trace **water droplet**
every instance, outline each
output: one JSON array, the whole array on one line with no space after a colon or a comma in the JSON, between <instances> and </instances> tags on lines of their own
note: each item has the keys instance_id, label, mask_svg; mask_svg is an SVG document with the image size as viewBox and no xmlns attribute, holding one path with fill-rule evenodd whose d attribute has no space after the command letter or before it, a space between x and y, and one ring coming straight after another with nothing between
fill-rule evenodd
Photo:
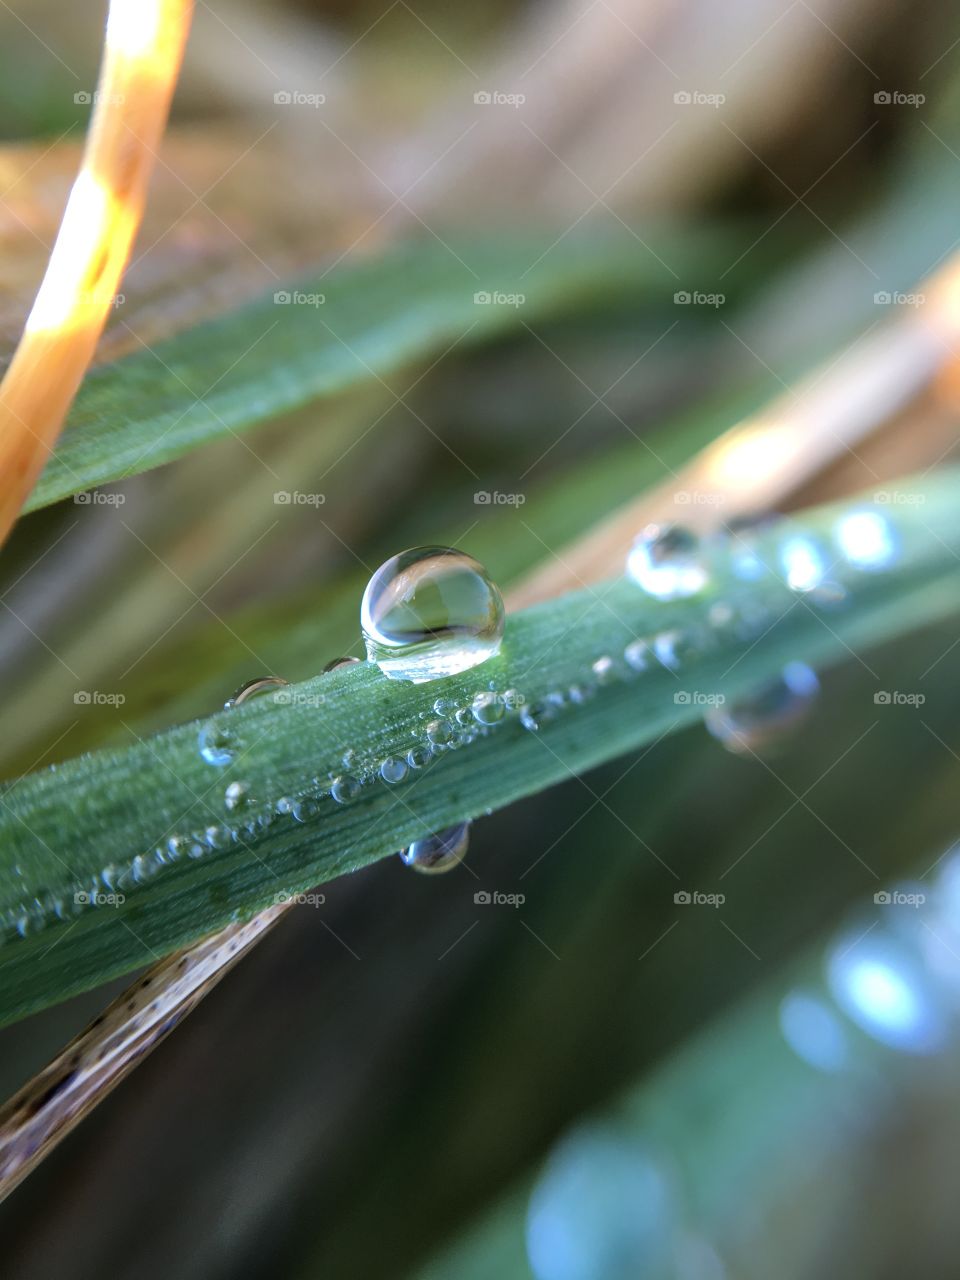
<instances>
[{"instance_id":1,"label":"water droplet","mask_svg":"<svg viewBox=\"0 0 960 1280\"><path fill-rule=\"evenodd\" d=\"M187 851L189 842L184 836L175 834L169 837L167 841L167 848L169 856L173 859L177 859L184 855ZM106 876L104 874L104 879L108 883Z\"/></svg>"},{"instance_id":2,"label":"water droplet","mask_svg":"<svg viewBox=\"0 0 960 1280\"><path fill-rule=\"evenodd\" d=\"M808 592L819 586L823 580L827 571L825 559L820 549L812 539L804 535L795 535L786 539L780 550L780 559L786 581L791 590L802 592Z\"/></svg>"},{"instance_id":3,"label":"water droplet","mask_svg":"<svg viewBox=\"0 0 960 1280\"><path fill-rule=\"evenodd\" d=\"M635 640L627 645L623 652L624 659L631 669L638 672L646 670L649 664L650 652L648 642L641 640Z\"/></svg>"},{"instance_id":4,"label":"water droplet","mask_svg":"<svg viewBox=\"0 0 960 1280\"><path fill-rule=\"evenodd\" d=\"M708 575L701 558L700 542L695 534L679 525L649 525L639 536L628 556L626 569L627 575L645 591L660 600L672 600L690 597L701 591L707 583Z\"/></svg>"},{"instance_id":5,"label":"water droplet","mask_svg":"<svg viewBox=\"0 0 960 1280\"><path fill-rule=\"evenodd\" d=\"M705 728L730 751L739 754L758 754L775 746L806 718L819 690L819 682L814 671L806 664L794 662L787 665L778 677L747 696L711 709L705 717Z\"/></svg>"},{"instance_id":6,"label":"water droplet","mask_svg":"<svg viewBox=\"0 0 960 1280\"><path fill-rule=\"evenodd\" d=\"M287 815L291 814L295 803L294 798L287 796L282 796L277 801L275 807L277 813L281 815Z\"/></svg>"},{"instance_id":7,"label":"water droplet","mask_svg":"<svg viewBox=\"0 0 960 1280\"><path fill-rule=\"evenodd\" d=\"M415 747L408 752L406 757L408 765L412 769L420 769L426 766L433 754L426 748L422 747Z\"/></svg>"},{"instance_id":8,"label":"water droplet","mask_svg":"<svg viewBox=\"0 0 960 1280\"><path fill-rule=\"evenodd\" d=\"M558 693L550 693L542 699L533 701L526 704L520 712L520 721L523 727L531 731L538 731L542 725L554 719L563 706L563 696Z\"/></svg>"},{"instance_id":9,"label":"water droplet","mask_svg":"<svg viewBox=\"0 0 960 1280\"><path fill-rule=\"evenodd\" d=\"M510 688L503 693L502 700L505 708L509 711L519 710L524 705L525 699L523 695L516 689Z\"/></svg>"},{"instance_id":10,"label":"water droplet","mask_svg":"<svg viewBox=\"0 0 960 1280\"><path fill-rule=\"evenodd\" d=\"M879 571L889 566L896 559L898 547L893 529L886 515L873 511L860 511L848 514L840 519L835 528L835 538L842 552L851 564L858 568L870 571Z\"/></svg>"},{"instance_id":11,"label":"water droplet","mask_svg":"<svg viewBox=\"0 0 960 1280\"><path fill-rule=\"evenodd\" d=\"M322 669L323 673L328 673L343 666L353 665L358 663L362 660L356 657L349 656L345 657L340 657L333 659L324 665Z\"/></svg>"},{"instance_id":12,"label":"water droplet","mask_svg":"<svg viewBox=\"0 0 960 1280\"><path fill-rule=\"evenodd\" d=\"M428 547L409 550L385 562L372 577L364 593L361 608L361 626L369 658L387 677L420 683L466 671L498 653L505 623L501 592L477 560L452 548Z\"/></svg>"},{"instance_id":13,"label":"water droplet","mask_svg":"<svg viewBox=\"0 0 960 1280\"><path fill-rule=\"evenodd\" d=\"M220 719L212 719L201 728L198 735L198 743L201 757L209 764L216 766L225 766L235 759L239 746L239 741L235 732Z\"/></svg>"},{"instance_id":14,"label":"water droplet","mask_svg":"<svg viewBox=\"0 0 960 1280\"><path fill-rule=\"evenodd\" d=\"M457 710L457 704L453 699L446 697L438 697L434 702L433 707L436 714L440 717L449 719L455 717Z\"/></svg>"},{"instance_id":15,"label":"water droplet","mask_svg":"<svg viewBox=\"0 0 960 1280\"><path fill-rule=\"evenodd\" d=\"M414 842L399 855L405 864L420 872L434 874L449 871L461 862L468 850L470 822L464 822Z\"/></svg>"},{"instance_id":16,"label":"water droplet","mask_svg":"<svg viewBox=\"0 0 960 1280\"><path fill-rule=\"evenodd\" d=\"M224 797L224 802L227 809L232 811L242 807L248 802L248 789L245 783L238 781L234 781L229 784L225 790Z\"/></svg>"},{"instance_id":17,"label":"water droplet","mask_svg":"<svg viewBox=\"0 0 960 1280\"><path fill-rule=\"evenodd\" d=\"M471 709L473 718L482 725L494 725L503 719L505 712L504 704L498 693L491 691L477 693L472 702Z\"/></svg>"},{"instance_id":18,"label":"water droplet","mask_svg":"<svg viewBox=\"0 0 960 1280\"><path fill-rule=\"evenodd\" d=\"M291 814L295 821L303 823L315 816L319 811L319 803L315 798L308 796L303 796L296 800L293 805L291 810Z\"/></svg>"},{"instance_id":19,"label":"water droplet","mask_svg":"<svg viewBox=\"0 0 960 1280\"><path fill-rule=\"evenodd\" d=\"M399 784L407 777L408 767L405 761L394 757L389 757L380 764L380 774L383 780L389 784Z\"/></svg>"},{"instance_id":20,"label":"water droplet","mask_svg":"<svg viewBox=\"0 0 960 1280\"><path fill-rule=\"evenodd\" d=\"M430 722L426 728L426 734L429 741L432 745L442 747L450 744L453 740L455 731L453 726L449 721L438 719Z\"/></svg>"},{"instance_id":21,"label":"water droplet","mask_svg":"<svg viewBox=\"0 0 960 1280\"><path fill-rule=\"evenodd\" d=\"M225 709L230 709L259 694L269 692L288 684L284 678L275 676L262 676L250 680L244 683L224 704Z\"/></svg>"},{"instance_id":22,"label":"water droplet","mask_svg":"<svg viewBox=\"0 0 960 1280\"><path fill-rule=\"evenodd\" d=\"M603 685L611 683L616 678L616 668L613 660L609 655L604 655L596 659L592 664L592 671L599 684Z\"/></svg>"},{"instance_id":23,"label":"water droplet","mask_svg":"<svg viewBox=\"0 0 960 1280\"><path fill-rule=\"evenodd\" d=\"M330 794L335 801L340 804L347 804L359 794L361 785L357 778L349 774L342 774L333 779L330 786Z\"/></svg>"},{"instance_id":24,"label":"water droplet","mask_svg":"<svg viewBox=\"0 0 960 1280\"><path fill-rule=\"evenodd\" d=\"M349 748L342 754L342 763L344 767L349 769L355 766L357 758L357 753L353 748Z\"/></svg>"}]
</instances>

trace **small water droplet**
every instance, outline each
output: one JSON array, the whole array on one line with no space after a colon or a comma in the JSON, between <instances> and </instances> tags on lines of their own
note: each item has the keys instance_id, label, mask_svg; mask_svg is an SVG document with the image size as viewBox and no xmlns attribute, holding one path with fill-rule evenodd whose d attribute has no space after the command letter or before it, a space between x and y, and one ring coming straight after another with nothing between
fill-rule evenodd
<instances>
[{"instance_id":1,"label":"small water droplet","mask_svg":"<svg viewBox=\"0 0 960 1280\"><path fill-rule=\"evenodd\" d=\"M693 596L703 589L708 579L707 570L702 560L700 542L695 534L679 525L649 525L639 536L628 556L626 570L628 576L649 594L660 600L674 600Z\"/></svg>"},{"instance_id":2,"label":"small water droplet","mask_svg":"<svg viewBox=\"0 0 960 1280\"><path fill-rule=\"evenodd\" d=\"M389 784L399 784L407 777L408 767L405 761L395 757L389 757L380 764L380 774L383 780Z\"/></svg>"},{"instance_id":3,"label":"small water droplet","mask_svg":"<svg viewBox=\"0 0 960 1280\"><path fill-rule=\"evenodd\" d=\"M414 842L399 855L405 864L422 873L434 874L449 871L461 862L468 850L470 822L463 822Z\"/></svg>"},{"instance_id":4,"label":"small water droplet","mask_svg":"<svg viewBox=\"0 0 960 1280\"><path fill-rule=\"evenodd\" d=\"M275 807L276 812L281 815L291 815L295 802L293 798L289 796L282 796L277 801Z\"/></svg>"},{"instance_id":5,"label":"small water droplet","mask_svg":"<svg viewBox=\"0 0 960 1280\"><path fill-rule=\"evenodd\" d=\"M616 672L615 665L612 658L606 654L596 659L592 664L592 671L599 684L603 685L611 683L616 678Z\"/></svg>"},{"instance_id":6,"label":"small water droplet","mask_svg":"<svg viewBox=\"0 0 960 1280\"><path fill-rule=\"evenodd\" d=\"M451 719L456 715L457 709L457 703L452 699L448 697L439 697L434 701L433 708L437 716L444 718Z\"/></svg>"},{"instance_id":7,"label":"small water droplet","mask_svg":"<svg viewBox=\"0 0 960 1280\"><path fill-rule=\"evenodd\" d=\"M465 671L498 653L505 627L502 594L481 564L466 554L452 548L430 547L411 549L391 558L376 571L365 589L361 607L361 626L369 660L376 663L387 677L421 683Z\"/></svg>"},{"instance_id":8,"label":"small water droplet","mask_svg":"<svg viewBox=\"0 0 960 1280\"><path fill-rule=\"evenodd\" d=\"M627 645L623 652L624 660L632 670L638 672L646 670L649 664L650 656L650 651L648 643L642 640L634 640Z\"/></svg>"},{"instance_id":9,"label":"small water droplet","mask_svg":"<svg viewBox=\"0 0 960 1280\"><path fill-rule=\"evenodd\" d=\"M505 708L509 711L519 710L524 705L525 699L523 695L513 687L505 691L502 696L502 700Z\"/></svg>"},{"instance_id":10,"label":"small water droplet","mask_svg":"<svg viewBox=\"0 0 960 1280\"><path fill-rule=\"evenodd\" d=\"M812 539L805 535L793 535L785 540L780 550L780 560L786 581L791 590L803 593L808 592L820 585L824 578L827 570L825 559L820 549Z\"/></svg>"},{"instance_id":11,"label":"small water droplet","mask_svg":"<svg viewBox=\"0 0 960 1280\"><path fill-rule=\"evenodd\" d=\"M340 804L346 804L353 800L359 793L361 785L357 778L349 774L342 774L333 779L330 786L330 794L335 801Z\"/></svg>"},{"instance_id":12,"label":"small water droplet","mask_svg":"<svg viewBox=\"0 0 960 1280\"><path fill-rule=\"evenodd\" d=\"M323 673L328 673L341 667L357 664L361 661L359 658L351 656L334 658L324 665L322 669Z\"/></svg>"},{"instance_id":13,"label":"small water droplet","mask_svg":"<svg viewBox=\"0 0 960 1280\"><path fill-rule=\"evenodd\" d=\"M247 784L239 781L234 781L229 784L225 790L224 797L225 808L232 811L243 807L249 800Z\"/></svg>"},{"instance_id":14,"label":"small water droplet","mask_svg":"<svg viewBox=\"0 0 960 1280\"><path fill-rule=\"evenodd\" d=\"M433 746L443 747L450 744L453 740L455 731L453 726L449 721L437 719L430 722L426 728L426 734L429 741Z\"/></svg>"},{"instance_id":15,"label":"small water droplet","mask_svg":"<svg viewBox=\"0 0 960 1280\"><path fill-rule=\"evenodd\" d=\"M819 691L819 682L814 671L804 663L794 662L787 665L778 677L744 697L711 709L705 717L704 723L709 732L728 750L737 754L760 754L775 746L806 719Z\"/></svg>"},{"instance_id":16,"label":"small water droplet","mask_svg":"<svg viewBox=\"0 0 960 1280\"><path fill-rule=\"evenodd\" d=\"M294 803L291 809L291 813L296 822L305 823L319 812L319 804L317 800L310 796L304 796L297 799Z\"/></svg>"},{"instance_id":17,"label":"small water droplet","mask_svg":"<svg viewBox=\"0 0 960 1280\"><path fill-rule=\"evenodd\" d=\"M432 757L432 753L427 748L421 747L413 747L407 754L407 763L411 769L420 769L426 766Z\"/></svg>"},{"instance_id":18,"label":"small water droplet","mask_svg":"<svg viewBox=\"0 0 960 1280\"><path fill-rule=\"evenodd\" d=\"M235 732L220 719L211 719L199 730L198 741L200 755L207 763L216 766L225 766L235 759L240 743Z\"/></svg>"},{"instance_id":19,"label":"small water droplet","mask_svg":"<svg viewBox=\"0 0 960 1280\"><path fill-rule=\"evenodd\" d=\"M505 712L504 702L495 691L485 691L476 694L471 705L472 716L479 723L483 725L494 725L503 719Z\"/></svg>"},{"instance_id":20,"label":"small water droplet","mask_svg":"<svg viewBox=\"0 0 960 1280\"><path fill-rule=\"evenodd\" d=\"M262 693L271 692L289 683L284 678L275 676L262 676L250 680L244 683L224 704L225 709L230 709Z\"/></svg>"}]
</instances>

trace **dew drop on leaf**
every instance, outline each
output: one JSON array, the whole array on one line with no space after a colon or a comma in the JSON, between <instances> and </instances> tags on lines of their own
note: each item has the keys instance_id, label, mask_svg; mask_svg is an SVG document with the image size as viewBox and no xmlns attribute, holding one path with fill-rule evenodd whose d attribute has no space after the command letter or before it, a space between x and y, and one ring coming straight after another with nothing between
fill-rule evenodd
<instances>
[{"instance_id":1,"label":"dew drop on leaf","mask_svg":"<svg viewBox=\"0 0 960 1280\"><path fill-rule=\"evenodd\" d=\"M386 561L369 580L361 604L361 626L369 659L389 678L422 683L463 672L493 657L500 648L504 626L504 610L501 592L482 565L467 554L451 548L428 547L408 550Z\"/></svg>"},{"instance_id":2,"label":"dew drop on leaf","mask_svg":"<svg viewBox=\"0 0 960 1280\"><path fill-rule=\"evenodd\" d=\"M406 865L421 873L434 874L450 871L461 862L468 850L470 823L464 822L417 840L398 854Z\"/></svg>"},{"instance_id":3,"label":"dew drop on leaf","mask_svg":"<svg viewBox=\"0 0 960 1280\"><path fill-rule=\"evenodd\" d=\"M628 556L626 570L628 576L648 594L660 600L672 600L690 597L700 592L707 584L708 574L702 559L700 541L693 532L675 524L649 525L637 538Z\"/></svg>"}]
</instances>

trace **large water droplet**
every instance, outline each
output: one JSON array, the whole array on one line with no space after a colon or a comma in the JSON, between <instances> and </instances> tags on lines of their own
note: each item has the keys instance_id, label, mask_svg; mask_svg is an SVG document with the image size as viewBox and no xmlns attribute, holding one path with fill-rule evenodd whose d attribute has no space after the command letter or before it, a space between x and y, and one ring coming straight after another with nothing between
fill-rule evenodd
<instances>
[{"instance_id":1,"label":"large water droplet","mask_svg":"<svg viewBox=\"0 0 960 1280\"><path fill-rule=\"evenodd\" d=\"M476 666L497 653L503 636L504 614L501 592L480 563L464 553L451 548L431 547L408 550L385 562L372 577L364 593L361 608L361 626L369 659L388 677L420 683L456 674Z\"/></svg>"},{"instance_id":2,"label":"large water droplet","mask_svg":"<svg viewBox=\"0 0 960 1280\"><path fill-rule=\"evenodd\" d=\"M452 869L462 861L468 849L470 822L463 822L414 842L407 848L401 851L399 855L405 864L420 872L431 874L446 872Z\"/></svg>"},{"instance_id":3,"label":"large water droplet","mask_svg":"<svg viewBox=\"0 0 960 1280\"><path fill-rule=\"evenodd\" d=\"M702 590L709 578L701 556L700 542L695 534L679 525L649 525L637 538L628 556L626 570L628 576L649 594L661 600L672 600L690 597Z\"/></svg>"},{"instance_id":4,"label":"large water droplet","mask_svg":"<svg viewBox=\"0 0 960 1280\"><path fill-rule=\"evenodd\" d=\"M483 725L494 725L503 719L505 712L503 700L496 692L488 691L483 691L474 696L471 706L472 717L479 723Z\"/></svg>"},{"instance_id":5,"label":"large water droplet","mask_svg":"<svg viewBox=\"0 0 960 1280\"><path fill-rule=\"evenodd\" d=\"M897 553L897 541L890 523L885 515L872 511L861 511L848 514L840 519L835 527L835 536L840 549L851 564L858 568L871 571L879 571L889 566L895 560Z\"/></svg>"},{"instance_id":6,"label":"large water droplet","mask_svg":"<svg viewBox=\"0 0 960 1280\"><path fill-rule=\"evenodd\" d=\"M408 773L408 766L405 760L395 757L389 757L380 764L380 774L383 780L389 784L397 784L404 781Z\"/></svg>"},{"instance_id":7,"label":"large water droplet","mask_svg":"<svg viewBox=\"0 0 960 1280\"><path fill-rule=\"evenodd\" d=\"M357 778L348 774L343 774L334 778L330 785L330 794L337 803L346 804L355 798L360 793L361 785Z\"/></svg>"},{"instance_id":8,"label":"large water droplet","mask_svg":"<svg viewBox=\"0 0 960 1280\"><path fill-rule=\"evenodd\" d=\"M705 726L729 751L739 754L761 753L775 745L801 724L808 714L819 690L819 682L814 671L806 664L794 662L787 665L776 679L767 683L747 696L711 709L705 717Z\"/></svg>"}]
</instances>

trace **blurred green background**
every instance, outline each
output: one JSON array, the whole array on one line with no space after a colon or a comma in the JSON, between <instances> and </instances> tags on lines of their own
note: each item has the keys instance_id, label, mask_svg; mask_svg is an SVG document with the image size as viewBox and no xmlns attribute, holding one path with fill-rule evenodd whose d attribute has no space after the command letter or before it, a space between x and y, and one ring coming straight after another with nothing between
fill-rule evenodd
<instances>
[{"instance_id":1,"label":"blurred green background","mask_svg":"<svg viewBox=\"0 0 960 1280\"><path fill-rule=\"evenodd\" d=\"M468 873L421 879L393 859L328 886L323 908L300 907L0 1208L9 1276L468 1278L587 1280L950 1276L958 1273L960 872L953 858L960 759L957 627L932 627L826 673L813 714L761 761L731 754L697 728L474 824ZM204 713L262 669L302 679L341 653L359 653L358 604L370 568L405 545L454 542L479 557L506 590L617 508L665 481L736 420L910 308L883 298L911 291L954 251L960 180L958 15L946 4L835 0L722 5L679 0L462 7L398 2L378 5L200 4L147 222L98 359L104 369L218 316L298 275L378 259L399 239L449 247L481 234L513 244L534 233L560 261L574 228L620 246L626 262L654 257L652 281L569 304L482 341L469 340L260 424L108 490L123 502L59 503L22 519L0 560L0 652L8 707L0 750L5 778ZM0 11L0 336L7 361L58 222L94 90L104 10L35 1ZM949 347L935 378L790 496L797 506L950 461L958 430ZM100 990L0 1032L0 1086L12 1093L113 994ZM679 889L724 894L720 908L676 904ZM479 888L525 896L521 907L477 905ZM322 504L276 504L278 489L323 494ZM78 688L122 694L122 703L77 704ZM523 504L476 504L477 490L523 495ZM720 306L677 303L681 291L723 294ZM923 702L877 704L878 689L923 695Z\"/></svg>"}]
</instances>

